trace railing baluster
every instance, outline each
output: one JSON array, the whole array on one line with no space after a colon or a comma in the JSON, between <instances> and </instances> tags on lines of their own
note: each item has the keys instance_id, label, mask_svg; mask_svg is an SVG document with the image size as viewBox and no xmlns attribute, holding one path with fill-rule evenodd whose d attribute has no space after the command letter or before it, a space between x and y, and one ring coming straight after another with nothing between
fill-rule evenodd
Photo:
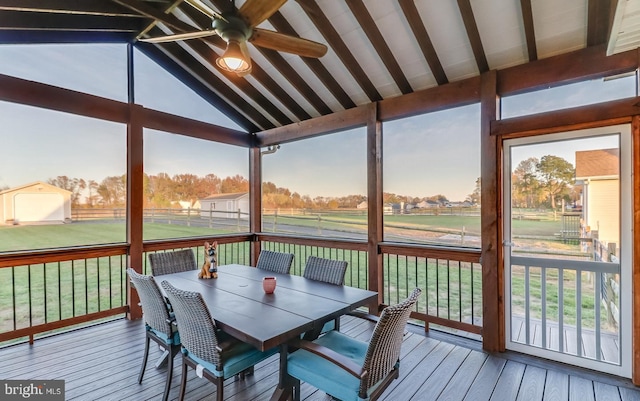
<instances>
[{"instance_id":1,"label":"railing baluster","mask_svg":"<svg viewBox=\"0 0 640 401\"><path fill-rule=\"evenodd\" d=\"M530 294L529 265L525 265L524 277L525 297L525 341L526 345L531 345L530 338Z\"/></svg>"},{"instance_id":2,"label":"railing baluster","mask_svg":"<svg viewBox=\"0 0 640 401\"><path fill-rule=\"evenodd\" d=\"M579 357L583 355L582 350L582 273L580 270L576 270L576 343L576 352Z\"/></svg>"},{"instance_id":3,"label":"railing baluster","mask_svg":"<svg viewBox=\"0 0 640 401\"><path fill-rule=\"evenodd\" d=\"M57 262L58 283L58 320L62 320L62 291L61 286L62 288L61 281L61 262Z\"/></svg>"},{"instance_id":4,"label":"railing baluster","mask_svg":"<svg viewBox=\"0 0 640 401\"><path fill-rule=\"evenodd\" d=\"M542 348L548 349L546 334L547 328L547 321L546 312L547 308L546 301L546 288L547 284L546 273L546 268L542 267L541 270L541 312L542 328L541 339L542 343Z\"/></svg>"},{"instance_id":5,"label":"railing baluster","mask_svg":"<svg viewBox=\"0 0 640 401\"><path fill-rule=\"evenodd\" d=\"M601 314L602 292L602 279L603 273L595 273L596 278L595 289L596 287L595 296L595 357L599 362L602 358L601 343Z\"/></svg>"},{"instance_id":6,"label":"railing baluster","mask_svg":"<svg viewBox=\"0 0 640 401\"><path fill-rule=\"evenodd\" d=\"M559 304L558 308L559 312L558 323L559 348L559 352L564 353L564 269L560 268L559 269L558 299Z\"/></svg>"}]
</instances>

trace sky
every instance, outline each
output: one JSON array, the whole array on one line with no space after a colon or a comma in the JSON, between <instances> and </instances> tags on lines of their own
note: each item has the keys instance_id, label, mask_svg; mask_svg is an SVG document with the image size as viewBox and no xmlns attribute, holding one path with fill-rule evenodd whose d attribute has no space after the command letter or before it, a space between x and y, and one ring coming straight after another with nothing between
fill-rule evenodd
<instances>
[{"instance_id":1,"label":"sky","mask_svg":"<svg viewBox=\"0 0 640 401\"><path fill-rule=\"evenodd\" d=\"M0 158L0 188L17 186L62 175L99 181L108 176L124 174L126 129L124 125L14 104L0 102L0 134L3 138L3 154ZM383 191L405 196L422 197L444 194L450 201L461 201L474 190L476 177L480 177L479 106L473 105L383 123ZM366 195L366 143L365 128L284 144L276 153L263 156L263 179L302 195L331 197L357 194ZM126 44L88 45L0 45L0 73L59 86L121 101L127 101ZM147 130L145 134L145 172L151 174L166 173L170 175L188 173L203 176L212 172L222 178L238 174L248 177L248 152L243 148ZM240 130L239 126L136 50L134 54L136 103L155 109ZM549 89L541 92L503 98L502 116L509 117L632 96L636 93L635 76L605 81L599 80ZM575 151L556 144L548 148L568 155Z\"/></svg>"}]
</instances>

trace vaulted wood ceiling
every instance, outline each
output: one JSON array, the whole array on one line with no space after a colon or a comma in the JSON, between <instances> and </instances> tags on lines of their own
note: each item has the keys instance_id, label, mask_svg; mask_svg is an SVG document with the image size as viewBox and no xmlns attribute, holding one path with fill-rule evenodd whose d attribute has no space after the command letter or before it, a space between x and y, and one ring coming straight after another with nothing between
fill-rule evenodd
<instances>
[{"instance_id":1,"label":"vaulted wood ceiling","mask_svg":"<svg viewBox=\"0 0 640 401\"><path fill-rule=\"evenodd\" d=\"M501 69L584 48L607 44L617 0L334 0L289 0L273 15L259 27L313 40L328 45L328 53L320 59L301 57L248 44L253 63L252 74L242 77L220 70L215 61L225 48L225 42L218 36L167 43L154 44L137 41L139 37L156 36L211 28L211 18L192 5L194 0L0 0L0 43L130 42L197 90L207 100L221 108L237 110L234 119L248 131L255 132L300 121L365 104L472 77L493 69ZM231 3L227 0L200 0L214 10L224 11ZM237 0L235 5L240 8L245 0Z\"/></svg>"}]
</instances>

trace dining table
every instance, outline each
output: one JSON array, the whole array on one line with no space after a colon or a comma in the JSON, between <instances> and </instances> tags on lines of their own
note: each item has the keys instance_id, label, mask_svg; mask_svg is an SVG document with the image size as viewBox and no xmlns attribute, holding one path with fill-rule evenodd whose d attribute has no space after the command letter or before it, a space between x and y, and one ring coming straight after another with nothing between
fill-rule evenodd
<instances>
[{"instance_id":1,"label":"dining table","mask_svg":"<svg viewBox=\"0 0 640 401\"><path fill-rule=\"evenodd\" d=\"M166 281L177 288L188 291L199 292L208 308L217 327L236 338L249 344L262 351L278 346L280 351L279 384L270 400L285 400L291 396L293 388L286 374L288 343L306 333L319 333L324 324L362 306L377 305L378 293L354 287L336 285L288 274L280 274L239 264L218 265L218 277L214 279L199 279L197 270L163 275L158 277L158 281ZM276 277L276 291L268 295L263 288L264 277Z\"/></svg>"}]
</instances>

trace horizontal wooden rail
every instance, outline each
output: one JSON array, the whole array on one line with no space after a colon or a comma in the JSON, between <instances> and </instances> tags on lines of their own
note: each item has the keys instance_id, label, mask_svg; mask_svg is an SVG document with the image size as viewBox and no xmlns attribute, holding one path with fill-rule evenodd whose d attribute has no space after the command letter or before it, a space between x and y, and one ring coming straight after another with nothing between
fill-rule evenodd
<instances>
[{"instance_id":1,"label":"horizontal wooden rail","mask_svg":"<svg viewBox=\"0 0 640 401\"><path fill-rule=\"evenodd\" d=\"M25 265L67 261L74 260L123 255L127 254L129 246L126 244L119 244L117 245L107 245L64 248L41 250L33 250L0 254L0 268L11 267Z\"/></svg>"},{"instance_id":2,"label":"horizontal wooden rail","mask_svg":"<svg viewBox=\"0 0 640 401\"><path fill-rule=\"evenodd\" d=\"M4 333L0 333L0 342L6 341L28 336L30 344L33 344L34 339L34 335L75 325L85 323L104 318L120 314L124 314L128 312L129 308L126 305L102 311L51 322L32 326Z\"/></svg>"}]
</instances>

